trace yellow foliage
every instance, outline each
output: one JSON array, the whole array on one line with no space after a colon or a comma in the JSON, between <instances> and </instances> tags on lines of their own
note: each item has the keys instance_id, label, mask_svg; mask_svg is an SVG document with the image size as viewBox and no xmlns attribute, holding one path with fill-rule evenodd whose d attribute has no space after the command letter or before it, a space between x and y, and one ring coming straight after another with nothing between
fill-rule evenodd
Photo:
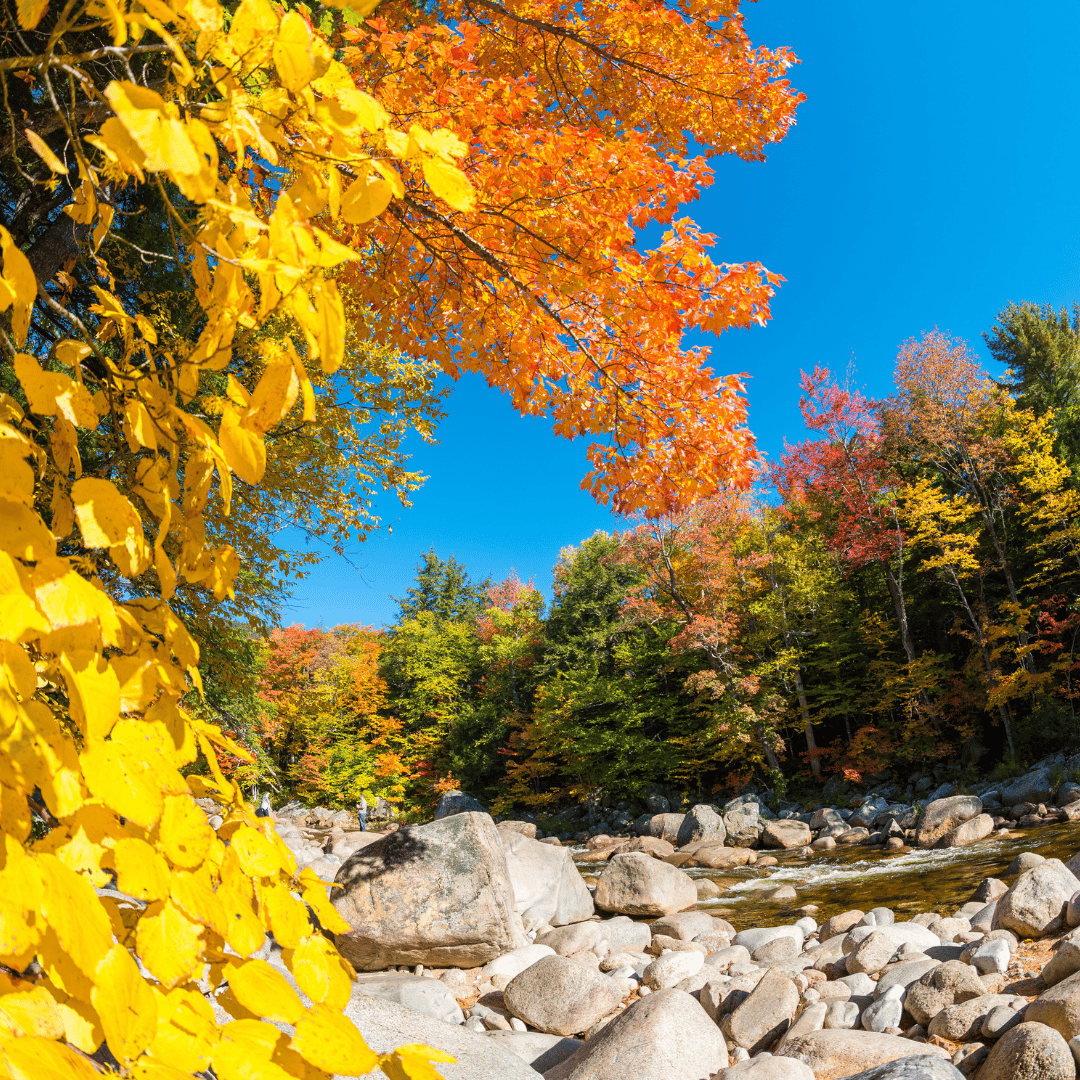
<instances>
[{"instance_id":1,"label":"yellow foliage","mask_svg":"<svg viewBox=\"0 0 1080 1080\"><path fill-rule=\"evenodd\" d=\"M59 17L55 52L75 68L88 61L77 36L100 25L114 44L167 53L171 65L153 87L116 79L94 94L93 110L112 109L95 134L57 113L72 152L67 163L30 131L29 148L76 195L64 212L88 235L86 257L96 262L95 302L62 341L26 345L40 285L26 256L0 226L0 343L20 389L0 406L0 964L30 978L0 973L0 1076L21 1080L76 1080L99 1075L83 1056L106 1042L125 1075L143 1080L183 1080L212 1066L220 1080L318 1080L330 1069L350 1076L382 1066L390 1077L430 1078L441 1054L412 1046L379 1060L343 1013L353 972L311 921L308 904L330 931L346 929L312 874L297 876L293 856L221 773L215 754L247 755L232 739L180 704L199 689L198 647L168 601L178 587L200 587L219 604L231 597L241 562L235 550L211 541L233 506L232 473L251 486L282 469L268 452L267 436L287 420L318 426L309 360L333 374L345 356L346 312L329 272L357 256L313 223L315 215L369 220L405 193L388 159L420 154L430 187L455 208L471 204L469 182L445 160L460 151L443 132L395 131L380 105L361 92L318 32L297 11L282 15L266 0L243 0L229 26L219 0L92 0L75 18ZM190 252L197 330L178 329L133 306L101 252L115 212L106 193L128 184L154 184ZM222 376L240 342L267 327L253 392ZM244 173L258 161L298 177L288 193L271 197ZM82 474L87 439L104 440L123 461L114 474ZM251 955L263 945L271 928L308 1006L281 972ZM226 823L216 835L194 798L209 794L225 806ZM19 0L19 25L32 32L48 9L45 0ZM204 992L208 984L240 1018L221 1024ZM40 56L15 62L15 74L36 77ZM31 810L50 826L47 837L31 841ZM184 218L171 203L177 189L199 214ZM366 186L342 198L342 170ZM134 903L99 894L112 880ZM210 776L184 776L201 753ZM294 1024L292 1039L272 1024Z\"/></svg>"}]
</instances>

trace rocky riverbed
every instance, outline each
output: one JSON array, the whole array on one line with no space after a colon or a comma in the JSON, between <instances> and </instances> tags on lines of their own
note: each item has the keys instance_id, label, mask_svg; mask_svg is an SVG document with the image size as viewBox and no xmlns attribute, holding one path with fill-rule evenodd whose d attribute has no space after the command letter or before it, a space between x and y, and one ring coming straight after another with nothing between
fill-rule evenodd
<instances>
[{"instance_id":1,"label":"rocky riverbed","mask_svg":"<svg viewBox=\"0 0 1080 1080\"><path fill-rule=\"evenodd\" d=\"M464 796L450 795L430 824L363 833L349 815L287 807L274 824L299 862L335 882L331 898L352 929L335 943L358 973L347 1012L376 1051L406 1042L428 1043L454 1054L458 1063L439 1067L447 1080L697 1080L748 1077L752 1080L941 1080L966 1076L984 1080L1073 1080L1080 1043L1080 826L1072 824L1072 790L1060 783L1035 803L984 804L979 796L950 794L921 802L908 822L887 799L868 792L857 804L773 817L754 797L639 816L622 837L595 833L583 844L542 836L533 821L496 821ZM269 938L262 955L287 975L277 947Z\"/></svg>"}]
</instances>

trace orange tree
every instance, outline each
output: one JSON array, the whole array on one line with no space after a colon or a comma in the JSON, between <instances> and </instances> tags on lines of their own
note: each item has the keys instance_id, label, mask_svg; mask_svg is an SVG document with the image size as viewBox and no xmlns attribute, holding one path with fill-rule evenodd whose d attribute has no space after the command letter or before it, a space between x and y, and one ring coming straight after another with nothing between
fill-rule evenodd
<instances>
[{"instance_id":1,"label":"orange tree","mask_svg":"<svg viewBox=\"0 0 1080 1080\"><path fill-rule=\"evenodd\" d=\"M302 483L318 481L320 399L345 432L356 415L338 405L361 329L444 367L480 370L523 410L551 413L561 434L595 433L593 489L623 507L675 506L743 473L752 450L736 381L718 379L679 340L684 328L719 330L766 318L770 283L761 267L713 265L695 228L675 215L708 176L688 144L755 157L789 125L797 98L778 77L790 58L750 49L735 5L450 7L430 26L412 9L372 22L258 0L22 0L4 5L0 41L4 219L0 237L0 825L0 1071L16 1079L95 1074L88 1055L106 1049L122 1074L155 1080L213 1071L218 1078L359 1075L378 1067L393 1078L431 1076L440 1053L410 1046L376 1056L342 1014L351 974L322 930L344 929L319 882L304 871L218 766L217 752L247 753L181 702L201 682L193 630L236 596L245 544ZM392 441L404 422L429 436L433 412L425 371L411 379L377 342L359 381L375 391L358 406L393 413L387 438L339 443L338 462L402 492L413 484ZM271 930L307 1003L255 953ZM671 230L655 253L638 253L632 228L667 221ZM193 798L209 795L224 806L224 825L211 831ZM220 1024L200 988L204 979L235 1020ZM94 891L113 880L140 908Z\"/></svg>"}]
</instances>

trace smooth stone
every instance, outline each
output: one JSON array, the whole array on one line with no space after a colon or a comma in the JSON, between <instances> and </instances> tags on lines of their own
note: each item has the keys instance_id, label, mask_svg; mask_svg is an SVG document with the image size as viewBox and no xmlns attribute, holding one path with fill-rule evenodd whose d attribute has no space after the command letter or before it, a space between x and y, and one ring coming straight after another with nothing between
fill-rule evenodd
<instances>
[{"instance_id":1,"label":"smooth stone","mask_svg":"<svg viewBox=\"0 0 1080 1080\"><path fill-rule=\"evenodd\" d=\"M1056 1030L1036 1022L1023 1022L1007 1031L995 1044L979 1072L979 1080L1073 1080L1076 1076L1076 1064L1067 1042Z\"/></svg>"},{"instance_id":2,"label":"smooth stone","mask_svg":"<svg viewBox=\"0 0 1080 1080\"><path fill-rule=\"evenodd\" d=\"M726 831L722 816L709 804L697 804L687 812L677 834L676 846L681 847L694 842L704 840L718 840L722 842L726 839Z\"/></svg>"},{"instance_id":3,"label":"smooth stone","mask_svg":"<svg viewBox=\"0 0 1080 1080\"><path fill-rule=\"evenodd\" d=\"M721 1032L699 1003L687 993L674 988L654 993L634 1003L591 1038L574 1055L545 1073L545 1080L703 1080L729 1064L728 1050Z\"/></svg>"},{"instance_id":4,"label":"smooth stone","mask_svg":"<svg viewBox=\"0 0 1080 1080\"><path fill-rule=\"evenodd\" d=\"M387 973L374 975L360 974L353 985L353 991L396 1003L438 1020L457 1025L464 1023L465 1017L451 989L440 980L402 973Z\"/></svg>"},{"instance_id":5,"label":"smooth stone","mask_svg":"<svg viewBox=\"0 0 1080 1080\"><path fill-rule=\"evenodd\" d=\"M983 1021L990 1011L1002 1005L1012 1007L1015 1002L1024 1000L1013 995L985 994L984 995L945 1007L932 1018L927 1026L928 1033L932 1036L936 1036L960 1043L979 1038Z\"/></svg>"},{"instance_id":6,"label":"smooth stone","mask_svg":"<svg viewBox=\"0 0 1080 1080\"><path fill-rule=\"evenodd\" d=\"M1004 872L1006 876L1015 876L1044 862L1045 857L1036 853L1026 851L1018 854L1013 859L1006 868Z\"/></svg>"},{"instance_id":7,"label":"smooth stone","mask_svg":"<svg viewBox=\"0 0 1080 1080\"><path fill-rule=\"evenodd\" d=\"M860 1017L859 1005L853 1001L833 1001L828 1006L823 1025L823 1029L853 1029L858 1025Z\"/></svg>"},{"instance_id":8,"label":"smooth stone","mask_svg":"<svg viewBox=\"0 0 1080 1080\"><path fill-rule=\"evenodd\" d=\"M827 1002L815 1001L808 1004L791 1024L778 1045L778 1048L787 1042L802 1035L823 1029L829 1006Z\"/></svg>"},{"instance_id":9,"label":"smooth stone","mask_svg":"<svg viewBox=\"0 0 1080 1080\"><path fill-rule=\"evenodd\" d=\"M800 847L810 844L812 837L810 828L806 823L796 820L778 820L767 823L760 837L763 846L774 849L787 849Z\"/></svg>"},{"instance_id":10,"label":"smooth stone","mask_svg":"<svg viewBox=\"0 0 1080 1080\"><path fill-rule=\"evenodd\" d=\"M982 813L983 809L981 800L974 796L952 796L931 801L926 807L916 827L915 838L916 847L925 848L933 847L940 839L958 826Z\"/></svg>"},{"instance_id":11,"label":"smooth stone","mask_svg":"<svg viewBox=\"0 0 1080 1080\"><path fill-rule=\"evenodd\" d=\"M850 974L858 973L875 974L881 971L889 964L897 950L895 942L883 932L874 932L867 936L847 957L847 969Z\"/></svg>"},{"instance_id":12,"label":"smooth stone","mask_svg":"<svg viewBox=\"0 0 1080 1080\"><path fill-rule=\"evenodd\" d=\"M793 937L781 936L770 940L759 946L751 953L752 960L756 963L765 965L794 959L798 955L800 950L797 942Z\"/></svg>"},{"instance_id":13,"label":"smooth stone","mask_svg":"<svg viewBox=\"0 0 1080 1080\"><path fill-rule=\"evenodd\" d=\"M865 917L865 913L859 910L853 910L831 917L820 926L820 937L823 942L837 935L845 934L855 926L860 924Z\"/></svg>"},{"instance_id":14,"label":"smooth stone","mask_svg":"<svg viewBox=\"0 0 1080 1080\"><path fill-rule=\"evenodd\" d=\"M575 1053L584 1045L582 1040L539 1032L530 1032L497 1030L486 1032L487 1036L500 1046L515 1054L528 1064L537 1072L543 1072L554 1067Z\"/></svg>"},{"instance_id":15,"label":"smooth stone","mask_svg":"<svg viewBox=\"0 0 1080 1080\"><path fill-rule=\"evenodd\" d=\"M624 950L643 951L649 945L652 936L648 924L636 922L625 916L617 916L611 919L591 920L557 928L537 937L536 943L549 946L558 955L568 956L587 950L601 957Z\"/></svg>"},{"instance_id":16,"label":"smooth stone","mask_svg":"<svg viewBox=\"0 0 1080 1080\"><path fill-rule=\"evenodd\" d=\"M1007 1031L1021 1022L1022 1014L1009 1006L998 1006L991 1010L984 1019L981 1028L981 1035L989 1040L998 1038Z\"/></svg>"},{"instance_id":17,"label":"smooth stone","mask_svg":"<svg viewBox=\"0 0 1080 1080\"><path fill-rule=\"evenodd\" d=\"M948 832L937 840L934 846L938 848L946 848L967 846L990 836L994 828L994 820L989 814L982 813L964 822Z\"/></svg>"},{"instance_id":18,"label":"smooth stone","mask_svg":"<svg viewBox=\"0 0 1080 1080\"><path fill-rule=\"evenodd\" d=\"M980 943L971 953L971 963L981 975L995 972L1003 973L1007 971L1011 957L1011 951L1008 942L999 939ZM1080 970L1080 958L1072 971ZM1072 974L1071 970L1064 974Z\"/></svg>"},{"instance_id":19,"label":"smooth stone","mask_svg":"<svg viewBox=\"0 0 1080 1080\"><path fill-rule=\"evenodd\" d=\"M787 1059L776 1058L769 1054L761 1054L721 1070L715 1074L711 1080L814 1080L814 1072L803 1063Z\"/></svg>"},{"instance_id":20,"label":"smooth stone","mask_svg":"<svg viewBox=\"0 0 1080 1080\"><path fill-rule=\"evenodd\" d=\"M1047 990L1028 1004L1025 1014L1026 1021L1036 1022L1055 1028L1068 1042L1080 1034L1080 971Z\"/></svg>"},{"instance_id":21,"label":"smooth stone","mask_svg":"<svg viewBox=\"0 0 1080 1080\"><path fill-rule=\"evenodd\" d=\"M534 929L546 924L555 927L583 921L594 914L593 898L572 859L569 849L544 844L519 832L501 831L507 866L513 890L515 910L521 917L526 930Z\"/></svg>"},{"instance_id":22,"label":"smooth stone","mask_svg":"<svg viewBox=\"0 0 1080 1080\"><path fill-rule=\"evenodd\" d=\"M1052 933L1063 928L1065 911L1069 900L1080 888L1080 881L1058 859L1049 859L1021 873L1012 887L998 900L993 922L993 929L1003 928L1014 932L1020 937L1037 937Z\"/></svg>"},{"instance_id":23,"label":"smooth stone","mask_svg":"<svg viewBox=\"0 0 1080 1080\"><path fill-rule=\"evenodd\" d=\"M683 980L699 972L704 964L704 954L694 951L667 952L648 965L642 974L642 981L654 991L658 991L672 987Z\"/></svg>"},{"instance_id":24,"label":"smooth stone","mask_svg":"<svg viewBox=\"0 0 1080 1080\"><path fill-rule=\"evenodd\" d=\"M939 966L938 961L930 959L901 962L893 965L879 976L875 989L875 996L883 996L886 991L894 986L900 985L906 990L928 972Z\"/></svg>"},{"instance_id":25,"label":"smooth stone","mask_svg":"<svg viewBox=\"0 0 1080 1080\"><path fill-rule=\"evenodd\" d=\"M731 1014L724 1031L735 1044L744 1047L753 1055L768 1048L786 1031L798 1008L800 1000L799 990L791 978L778 969L770 969L765 973L746 999Z\"/></svg>"},{"instance_id":26,"label":"smooth stone","mask_svg":"<svg viewBox=\"0 0 1080 1080\"><path fill-rule=\"evenodd\" d=\"M845 1078L843 1080L963 1080L965 1074L948 1060L923 1054L917 1054L894 1060Z\"/></svg>"},{"instance_id":27,"label":"smooth stone","mask_svg":"<svg viewBox=\"0 0 1080 1080\"><path fill-rule=\"evenodd\" d=\"M902 1058L912 1056L911 1052L915 1045L910 1040L892 1034L835 1029L816 1032L794 1039L779 1050L777 1056L790 1057L803 1062L813 1070L816 1080L838 1080L854 1075L857 1070L865 1070ZM920 1054L942 1058L947 1064L949 1055L941 1048L927 1044L917 1047Z\"/></svg>"},{"instance_id":28,"label":"smooth stone","mask_svg":"<svg viewBox=\"0 0 1080 1080\"><path fill-rule=\"evenodd\" d=\"M900 950L903 946L913 946L922 952L939 946L940 942L936 935L924 927L912 922L903 922L887 926L856 926L849 931L843 940L842 947L845 954L851 953L867 937L874 933L883 934L895 943L896 949Z\"/></svg>"},{"instance_id":29,"label":"smooth stone","mask_svg":"<svg viewBox=\"0 0 1080 1080\"><path fill-rule=\"evenodd\" d=\"M723 842L714 840L697 842L687 846L677 853L676 858L685 858L685 865L715 869L729 869L753 863L756 859L756 854L747 847L736 847L728 846Z\"/></svg>"},{"instance_id":30,"label":"smooth stone","mask_svg":"<svg viewBox=\"0 0 1080 1080\"><path fill-rule=\"evenodd\" d=\"M438 1063L439 1073L447 1080L537 1080L537 1072L516 1055L490 1037L482 1037L463 1026L456 1026L435 1019L393 1002L360 994L353 994L344 1013L355 1025L372 1051L378 1054L388 1053L402 1045L419 1044L439 1048L455 1058L455 1064Z\"/></svg>"},{"instance_id":31,"label":"smooth stone","mask_svg":"<svg viewBox=\"0 0 1080 1080\"><path fill-rule=\"evenodd\" d=\"M918 1024L927 1025L940 1012L947 1007L985 995L985 988L973 968L957 960L940 964L930 970L908 987L904 1006Z\"/></svg>"},{"instance_id":32,"label":"smooth stone","mask_svg":"<svg viewBox=\"0 0 1080 1080\"><path fill-rule=\"evenodd\" d=\"M894 984L886 990L862 1011L861 1023L864 1030L883 1033L888 1029L900 1027L904 1006L905 986Z\"/></svg>"},{"instance_id":33,"label":"smooth stone","mask_svg":"<svg viewBox=\"0 0 1080 1080\"><path fill-rule=\"evenodd\" d=\"M678 838L686 815L679 813L663 813L654 815L650 819L646 827L645 835L660 839L674 846L678 846Z\"/></svg>"},{"instance_id":34,"label":"smooth stone","mask_svg":"<svg viewBox=\"0 0 1080 1080\"><path fill-rule=\"evenodd\" d=\"M773 927L753 928L741 931L732 938L732 945L742 945L752 952L767 942L779 937L785 936L792 937L800 950L804 940L804 935L801 928L791 925L784 925Z\"/></svg>"},{"instance_id":35,"label":"smooth stone","mask_svg":"<svg viewBox=\"0 0 1080 1080\"><path fill-rule=\"evenodd\" d=\"M668 863L657 860L643 853L626 853L613 856L599 877L593 899L598 909L630 915L657 916L670 914L693 907L697 901L697 892L692 878Z\"/></svg>"},{"instance_id":36,"label":"smooth stone","mask_svg":"<svg viewBox=\"0 0 1080 1080\"><path fill-rule=\"evenodd\" d=\"M545 956L554 955L554 951L548 946L534 943L505 954L489 962L482 970L484 978L490 980L493 975L502 975L510 979Z\"/></svg>"},{"instance_id":37,"label":"smooth stone","mask_svg":"<svg viewBox=\"0 0 1080 1080\"><path fill-rule=\"evenodd\" d=\"M716 928L716 921L707 912L697 911L684 911L657 919L649 927L652 935L662 934L679 940L691 941L699 935L714 932Z\"/></svg>"},{"instance_id":38,"label":"smooth stone","mask_svg":"<svg viewBox=\"0 0 1080 1080\"><path fill-rule=\"evenodd\" d=\"M507 1009L531 1027L556 1035L567 1036L586 1031L620 1004L623 996L622 988L610 977L567 958L553 955L541 959L511 980L503 990L503 999Z\"/></svg>"},{"instance_id":39,"label":"smooth stone","mask_svg":"<svg viewBox=\"0 0 1080 1080\"><path fill-rule=\"evenodd\" d=\"M436 821L453 815L471 812L487 813L487 808L474 798L459 791L448 791L441 796L434 812L434 817Z\"/></svg>"}]
</instances>

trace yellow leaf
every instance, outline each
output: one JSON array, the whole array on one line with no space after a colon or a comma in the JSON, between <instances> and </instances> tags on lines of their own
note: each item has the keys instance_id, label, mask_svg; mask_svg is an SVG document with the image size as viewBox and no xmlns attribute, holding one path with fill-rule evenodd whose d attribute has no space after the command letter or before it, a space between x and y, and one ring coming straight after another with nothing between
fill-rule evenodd
<instances>
[{"instance_id":1,"label":"yellow leaf","mask_svg":"<svg viewBox=\"0 0 1080 1080\"><path fill-rule=\"evenodd\" d=\"M230 844L238 858L243 871L250 876L269 876L277 873L281 866L281 858L274 848L259 832L247 825L242 825L231 835Z\"/></svg>"},{"instance_id":2,"label":"yellow leaf","mask_svg":"<svg viewBox=\"0 0 1080 1080\"><path fill-rule=\"evenodd\" d=\"M71 495L85 546L93 548L108 548L110 556L122 573L129 577L135 577L147 570L152 557L152 550L144 535L141 519L131 503L109 481L95 478L84 478L73 483Z\"/></svg>"},{"instance_id":3,"label":"yellow leaf","mask_svg":"<svg viewBox=\"0 0 1080 1080\"><path fill-rule=\"evenodd\" d=\"M227 922L220 898L216 895L202 871L198 872L173 872L171 879L170 895L174 902L178 904L191 919L209 927L224 937L227 929Z\"/></svg>"},{"instance_id":4,"label":"yellow leaf","mask_svg":"<svg viewBox=\"0 0 1080 1080\"><path fill-rule=\"evenodd\" d=\"M48 8L48 0L17 0L18 19L20 27L27 30L34 29Z\"/></svg>"},{"instance_id":5,"label":"yellow leaf","mask_svg":"<svg viewBox=\"0 0 1080 1080\"><path fill-rule=\"evenodd\" d=\"M33 150L49 168L53 172L57 174L65 174L69 171L67 167L56 155L40 136L31 129L27 128L24 132L28 142Z\"/></svg>"},{"instance_id":6,"label":"yellow leaf","mask_svg":"<svg viewBox=\"0 0 1080 1080\"><path fill-rule=\"evenodd\" d=\"M261 892L261 899L264 909L269 916L270 928L276 941L285 949L295 949L311 934L313 929L306 906L295 899L286 887L278 884Z\"/></svg>"},{"instance_id":7,"label":"yellow leaf","mask_svg":"<svg viewBox=\"0 0 1080 1080\"><path fill-rule=\"evenodd\" d=\"M120 711L120 687L116 673L103 658L94 653L66 653L60 664L68 690L71 719L79 726L85 740L89 743L105 739L118 719Z\"/></svg>"},{"instance_id":8,"label":"yellow leaf","mask_svg":"<svg viewBox=\"0 0 1080 1080\"><path fill-rule=\"evenodd\" d=\"M222 1031L223 1038L214 1048L212 1059L215 1074L222 1080L295 1080L295 1073L289 1071L271 1060L279 1043L284 1040L283 1034L271 1025L255 1020L237 1020L226 1025Z\"/></svg>"},{"instance_id":9,"label":"yellow leaf","mask_svg":"<svg viewBox=\"0 0 1080 1080\"><path fill-rule=\"evenodd\" d=\"M114 846L114 863L117 874L117 885L121 892L141 900L164 900L170 895L170 870L165 860L148 842L135 838L125 838L117 841Z\"/></svg>"},{"instance_id":10,"label":"yellow leaf","mask_svg":"<svg viewBox=\"0 0 1080 1080\"><path fill-rule=\"evenodd\" d=\"M149 411L143 401L137 398L128 398L124 405L124 416L125 424L124 431L130 450L135 454L141 446L151 450L157 449L157 439L155 429Z\"/></svg>"},{"instance_id":11,"label":"yellow leaf","mask_svg":"<svg viewBox=\"0 0 1080 1080\"><path fill-rule=\"evenodd\" d=\"M303 1014L304 1008L298 996L283 976L264 960L250 959L244 962L231 961L224 971L230 988L241 1005L255 1015L273 1021L295 1024Z\"/></svg>"},{"instance_id":12,"label":"yellow leaf","mask_svg":"<svg viewBox=\"0 0 1080 1080\"><path fill-rule=\"evenodd\" d=\"M89 1002L73 998L56 989L54 993L61 997L58 1007L64 1026L64 1037L69 1044L88 1054L94 1053L104 1040L104 1032L96 1014Z\"/></svg>"},{"instance_id":13,"label":"yellow leaf","mask_svg":"<svg viewBox=\"0 0 1080 1080\"><path fill-rule=\"evenodd\" d=\"M223 417L219 432L219 445L229 468L242 479L251 484L257 484L262 480L266 463L266 451L261 435L241 425L235 412L226 412Z\"/></svg>"},{"instance_id":14,"label":"yellow leaf","mask_svg":"<svg viewBox=\"0 0 1080 1080\"><path fill-rule=\"evenodd\" d=\"M29 1036L5 1042L0 1048L0 1068L6 1069L11 1080L100 1080L100 1075L90 1063L75 1052L59 1043L39 1036Z\"/></svg>"},{"instance_id":15,"label":"yellow leaf","mask_svg":"<svg viewBox=\"0 0 1080 1080\"><path fill-rule=\"evenodd\" d=\"M392 186L380 176L369 173L354 181L342 196L340 211L341 219L351 224L363 224L377 217L385 210L393 196Z\"/></svg>"},{"instance_id":16,"label":"yellow leaf","mask_svg":"<svg viewBox=\"0 0 1080 1080\"><path fill-rule=\"evenodd\" d=\"M37 604L54 631L70 627L81 627L97 622L105 644L116 644L119 637L120 622L111 599L101 587L87 580L73 570L65 559L48 558L37 561L31 579ZM0 504L0 523L3 522L4 508Z\"/></svg>"},{"instance_id":17,"label":"yellow leaf","mask_svg":"<svg viewBox=\"0 0 1080 1080\"><path fill-rule=\"evenodd\" d=\"M176 866L189 869L200 865L213 838L213 832L208 823L205 815L187 793L180 795L171 795L166 798L159 829L162 849L169 860Z\"/></svg>"},{"instance_id":18,"label":"yellow leaf","mask_svg":"<svg viewBox=\"0 0 1080 1080\"><path fill-rule=\"evenodd\" d=\"M75 744L63 731L49 706L42 701L31 700L23 706L11 709L6 717L6 730L0 726L0 778L10 786L28 791L38 786L48 808L57 818L64 818L78 810L84 801L85 790L82 786Z\"/></svg>"},{"instance_id":19,"label":"yellow leaf","mask_svg":"<svg viewBox=\"0 0 1080 1080\"><path fill-rule=\"evenodd\" d=\"M17 1037L39 1035L48 1038L61 1038L64 1034L63 1018L56 1001L46 988L31 981L17 979L5 973L0 973L0 1038L6 1033Z\"/></svg>"},{"instance_id":20,"label":"yellow leaf","mask_svg":"<svg viewBox=\"0 0 1080 1080\"><path fill-rule=\"evenodd\" d=\"M31 309L37 297L37 280L29 261L15 243L9 232L0 225L0 250L3 256L3 273L0 279L0 312L13 303L12 330L16 345L20 347L24 344L29 325Z\"/></svg>"},{"instance_id":21,"label":"yellow leaf","mask_svg":"<svg viewBox=\"0 0 1080 1080\"><path fill-rule=\"evenodd\" d=\"M40 910L43 894L42 880L34 859L29 857L9 838L6 844L8 855L4 866L0 873L0 957L15 957L24 954L36 944L42 933ZM5 800L10 790L5 789Z\"/></svg>"},{"instance_id":22,"label":"yellow leaf","mask_svg":"<svg viewBox=\"0 0 1080 1080\"><path fill-rule=\"evenodd\" d=\"M251 398L248 415L244 422L245 426L261 436L284 419L296 402L299 392L299 382L294 365L289 357L282 356L274 359L269 363Z\"/></svg>"},{"instance_id":23,"label":"yellow leaf","mask_svg":"<svg viewBox=\"0 0 1080 1080\"><path fill-rule=\"evenodd\" d=\"M152 1057L168 1062L182 1070L186 1078L191 1073L205 1071L219 1036L214 1020L213 1007L199 992L176 987L167 993L158 994L158 1028L154 1039L147 1050Z\"/></svg>"},{"instance_id":24,"label":"yellow leaf","mask_svg":"<svg viewBox=\"0 0 1080 1080\"><path fill-rule=\"evenodd\" d=\"M438 157L423 155L422 165L424 177L433 192L456 210L469 211L475 208L475 191L468 179L462 171Z\"/></svg>"},{"instance_id":25,"label":"yellow leaf","mask_svg":"<svg viewBox=\"0 0 1080 1080\"><path fill-rule=\"evenodd\" d=\"M304 899L314 911L321 925L327 930L334 933L346 933L352 930L350 926L337 911L327 897L325 885L309 867L305 867L299 874L298 879Z\"/></svg>"},{"instance_id":26,"label":"yellow leaf","mask_svg":"<svg viewBox=\"0 0 1080 1080\"><path fill-rule=\"evenodd\" d=\"M112 740L92 746L80 755L83 773L90 792L125 817L146 828L152 828L160 816L163 804L163 793L150 764L117 742Z\"/></svg>"},{"instance_id":27,"label":"yellow leaf","mask_svg":"<svg viewBox=\"0 0 1080 1080\"><path fill-rule=\"evenodd\" d=\"M0 499L0 550L25 561L39 561L55 553L55 539L39 516L29 507L22 503Z\"/></svg>"},{"instance_id":28,"label":"yellow leaf","mask_svg":"<svg viewBox=\"0 0 1080 1080\"><path fill-rule=\"evenodd\" d=\"M196 976L205 963L203 959L202 928L191 920L171 901L152 903L139 921L136 932L136 952L147 968L165 987L169 989Z\"/></svg>"},{"instance_id":29,"label":"yellow leaf","mask_svg":"<svg viewBox=\"0 0 1080 1080\"><path fill-rule=\"evenodd\" d=\"M126 1067L145 1050L156 1033L157 1023L157 1001L151 988L144 980L134 960L126 948L117 943L98 966L91 1001L100 1019L110 1051Z\"/></svg>"},{"instance_id":30,"label":"yellow leaf","mask_svg":"<svg viewBox=\"0 0 1080 1080\"><path fill-rule=\"evenodd\" d=\"M432 1062L455 1063L456 1059L442 1051L419 1044L406 1044L379 1058L379 1067L390 1080L443 1080L442 1075L433 1067Z\"/></svg>"},{"instance_id":31,"label":"yellow leaf","mask_svg":"<svg viewBox=\"0 0 1080 1080\"><path fill-rule=\"evenodd\" d=\"M96 428L99 418L92 396L87 388L68 376L61 373L43 371L35 359L27 354L17 353L13 364L15 373L25 392L31 410L43 416L62 416L71 423L89 429Z\"/></svg>"},{"instance_id":32,"label":"yellow leaf","mask_svg":"<svg viewBox=\"0 0 1080 1080\"><path fill-rule=\"evenodd\" d=\"M316 1005L297 1022L295 1034L290 1045L307 1061L324 1071L345 1076L359 1076L370 1072L377 1066L378 1059L368 1046L359 1032L347 1017L325 1006Z\"/></svg>"},{"instance_id":33,"label":"yellow leaf","mask_svg":"<svg viewBox=\"0 0 1080 1080\"><path fill-rule=\"evenodd\" d=\"M174 116L170 116L164 99L156 92L127 81L113 81L105 89L104 94L116 115L134 141L146 156L145 167L150 172L171 171L178 177L198 174L204 167L205 161L193 144L185 124Z\"/></svg>"},{"instance_id":34,"label":"yellow leaf","mask_svg":"<svg viewBox=\"0 0 1080 1080\"><path fill-rule=\"evenodd\" d=\"M235 884L224 884L218 889L216 894L223 908L226 927L225 939L231 948L241 956L249 956L263 945L265 938L265 930L258 916L252 908L251 901Z\"/></svg>"},{"instance_id":35,"label":"yellow leaf","mask_svg":"<svg viewBox=\"0 0 1080 1080\"><path fill-rule=\"evenodd\" d=\"M289 12L281 21L278 36L273 47L273 59L283 86L294 93L304 88L312 79L315 71L310 30L302 17L296 12Z\"/></svg>"},{"instance_id":36,"label":"yellow leaf","mask_svg":"<svg viewBox=\"0 0 1080 1080\"><path fill-rule=\"evenodd\" d=\"M34 858L43 883L42 911L59 943L81 972L91 978L112 944L112 933L108 916L93 889L86 880L62 864L54 855L42 854Z\"/></svg>"},{"instance_id":37,"label":"yellow leaf","mask_svg":"<svg viewBox=\"0 0 1080 1080\"><path fill-rule=\"evenodd\" d=\"M345 1008L351 993L351 979L347 964L331 943L321 936L312 935L290 953L283 953L283 957L303 993L313 1001L339 1010Z\"/></svg>"},{"instance_id":38,"label":"yellow leaf","mask_svg":"<svg viewBox=\"0 0 1080 1080\"><path fill-rule=\"evenodd\" d=\"M48 632L49 623L36 606L33 598L24 588L12 558L8 553L9 544L16 548L15 555L21 557L20 552L33 551L43 547L43 538L39 535L36 540L24 537L21 542L9 534L6 528L5 513L17 505L0 499L0 624L6 637L13 641L19 641L26 631Z\"/></svg>"}]
</instances>

